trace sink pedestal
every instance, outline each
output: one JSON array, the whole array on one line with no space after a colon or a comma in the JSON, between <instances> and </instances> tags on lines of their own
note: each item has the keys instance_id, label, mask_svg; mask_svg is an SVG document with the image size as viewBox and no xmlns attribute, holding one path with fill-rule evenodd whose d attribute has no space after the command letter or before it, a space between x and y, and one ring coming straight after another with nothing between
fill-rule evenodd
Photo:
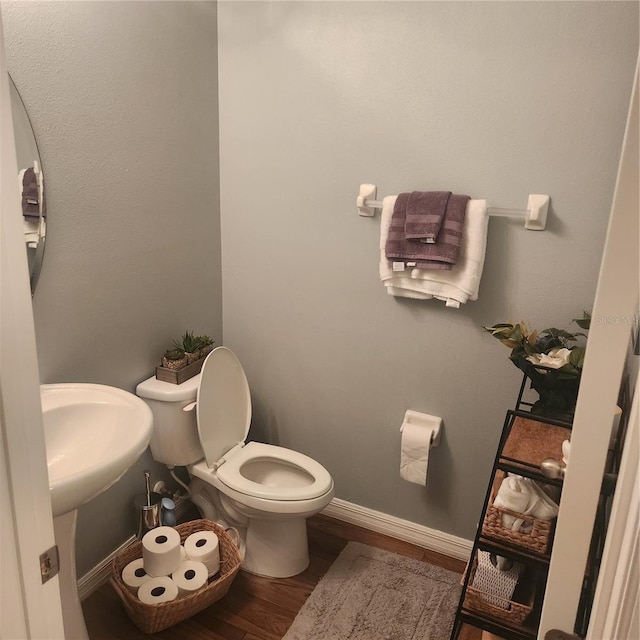
<instances>
[{"instance_id":1,"label":"sink pedestal","mask_svg":"<svg viewBox=\"0 0 640 640\"><path fill-rule=\"evenodd\" d=\"M75 543L76 533L77 509L53 518L54 534L59 553L59 580L65 637L69 640L89 640L89 636L87 631L77 587L75 552L76 547Z\"/></svg>"}]
</instances>

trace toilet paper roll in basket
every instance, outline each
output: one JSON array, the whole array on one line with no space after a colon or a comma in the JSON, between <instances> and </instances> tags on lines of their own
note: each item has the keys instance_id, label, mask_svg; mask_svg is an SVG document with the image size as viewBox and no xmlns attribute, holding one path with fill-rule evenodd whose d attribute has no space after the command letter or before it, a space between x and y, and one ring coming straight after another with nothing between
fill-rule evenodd
<instances>
[{"instance_id":1,"label":"toilet paper roll in basket","mask_svg":"<svg viewBox=\"0 0 640 640\"><path fill-rule=\"evenodd\" d=\"M403 479L424 486L426 485L429 453L430 448L436 446L439 442L442 419L438 417L410 410L406 410L401 429L401 447L400 474Z\"/></svg>"},{"instance_id":2,"label":"toilet paper roll in basket","mask_svg":"<svg viewBox=\"0 0 640 640\"><path fill-rule=\"evenodd\" d=\"M183 562L175 572L171 576L178 588L179 597L188 595L197 591L207 584L208 580L208 568L201 562L188 560Z\"/></svg>"},{"instance_id":3,"label":"toilet paper roll in basket","mask_svg":"<svg viewBox=\"0 0 640 640\"><path fill-rule=\"evenodd\" d=\"M127 564L122 571L121 577L123 582L132 593L137 594L138 588L152 577L145 571L142 558L138 558Z\"/></svg>"},{"instance_id":4,"label":"toilet paper roll in basket","mask_svg":"<svg viewBox=\"0 0 640 640\"><path fill-rule=\"evenodd\" d=\"M212 531L195 532L188 536L184 542L184 546L186 553L188 559L203 563L207 568L209 577L215 574L220 570L220 558L219 541L217 535Z\"/></svg>"},{"instance_id":5,"label":"toilet paper roll in basket","mask_svg":"<svg viewBox=\"0 0 640 640\"><path fill-rule=\"evenodd\" d=\"M143 584L138 591L138 599L145 604L159 604L175 600L178 596L178 587L174 581L168 576L161 576L152 578Z\"/></svg>"},{"instance_id":6,"label":"toilet paper roll in basket","mask_svg":"<svg viewBox=\"0 0 640 640\"><path fill-rule=\"evenodd\" d=\"M180 535L173 527L164 526L158 527L146 533L142 539L143 559L143 567L151 577L168 576L178 568L181 562L180 539Z\"/></svg>"}]
</instances>

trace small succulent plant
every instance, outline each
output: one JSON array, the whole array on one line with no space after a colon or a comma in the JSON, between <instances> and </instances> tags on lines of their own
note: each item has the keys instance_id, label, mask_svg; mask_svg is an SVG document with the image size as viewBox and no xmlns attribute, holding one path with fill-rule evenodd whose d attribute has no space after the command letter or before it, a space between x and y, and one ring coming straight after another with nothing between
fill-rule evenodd
<instances>
[{"instance_id":1,"label":"small succulent plant","mask_svg":"<svg viewBox=\"0 0 640 640\"><path fill-rule=\"evenodd\" d=\"M174 349L181 349L187 353L192 353L198 349L197 339L192 332L186 331L182 336L180 341L174 341Z\"/></svg>"},{"instance_id":2,"label":"small succulent plant","mask_svg":"<svg viewBox=\"0 0 640 640\"><path fill-rule=\"evenodd\" d=\"M181 348L175 348L170 350L165 351L164 358L170 361L177 361L183 359L185 356L185 351Z\"/></svg>"},{"instance_id":3,"label":"small succulent plant","mask_svg":"<svg viewBox=\"0 0 640 640\"><path fill-rule=\"evenodd\" d=\"M196 336L195 339L198 345L198 349L203 349L209 346L214 344L214 340L209 337L210 336L204 335L200 335L202 336Z\"/></svg>"},{"instance_id":4,"label":"small succulent plant","mask_svg":"<svg viewBox=\"0 0 640 640\"><path fill-rule=\"evenodd\" d=\"M180 351L187 357L188 364L202 358L211 350L214 340L206 335L200 335L196 336L192 331L186 331L179 340L174 341L174 351Z\"/></svg>"}]
</instances>

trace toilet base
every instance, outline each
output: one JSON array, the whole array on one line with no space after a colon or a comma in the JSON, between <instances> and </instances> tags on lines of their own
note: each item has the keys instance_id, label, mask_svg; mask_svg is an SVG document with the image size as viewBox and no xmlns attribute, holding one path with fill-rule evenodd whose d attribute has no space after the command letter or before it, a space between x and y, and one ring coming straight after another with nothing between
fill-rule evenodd
<instances>
[{"instance_id":1,"label":"toilet base","mask_svg":"<svg viewBox=\"0 0 640 640\"><path fill-rule=\"evenodd\" d=\"M274 578L284 578L296 575L304 571L309 565L308 543L307 539L306 518L293 518L280 521L272 519L266 520L251 517L246 536L246 550L244 559L241 565L242 569L257 575Z\"/></svg>"}]
</instances>

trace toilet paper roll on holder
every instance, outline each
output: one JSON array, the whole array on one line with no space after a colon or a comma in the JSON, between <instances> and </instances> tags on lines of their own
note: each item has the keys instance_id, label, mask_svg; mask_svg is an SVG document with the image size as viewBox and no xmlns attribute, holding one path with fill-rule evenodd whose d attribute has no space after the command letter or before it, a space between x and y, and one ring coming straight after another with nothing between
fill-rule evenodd
<instances>
[{"instance_id":1,"label":"toilet paper roll on holder","mask_svg":"<svg viewBox=\"0 0 640 640\"><path fill-rule=\"evenodd\" d=\"M433 429L430 439L430 449L438 446L440 442L442 426L442 419L438 417L411 410L406 410L403 422L400 428L401 433L403 430L406 423Z\"/></svg>"}]
</instances>

